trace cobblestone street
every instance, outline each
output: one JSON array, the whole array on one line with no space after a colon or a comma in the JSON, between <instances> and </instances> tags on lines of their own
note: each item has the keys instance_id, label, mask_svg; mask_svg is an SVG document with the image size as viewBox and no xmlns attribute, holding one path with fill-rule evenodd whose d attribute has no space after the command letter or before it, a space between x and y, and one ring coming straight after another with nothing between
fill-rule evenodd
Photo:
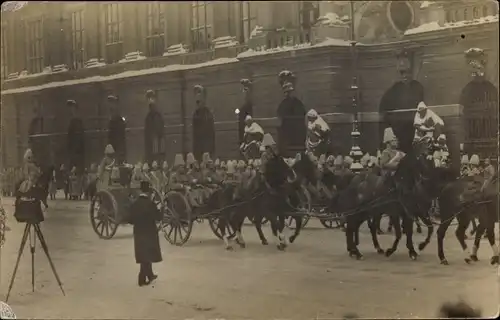
<instances>
[{"instance_id":1,"label":"cobblestone street","mask_svg":"<svg viewBox=\"0 0 500 320\"><path fill-rule=\"evenodd\" d=\"M345 237L341 231L324 229L316 220L311 221L295 243L284 252L279 252L274 245L262 246L253 227L247 225L243 231L247 244L247 249L236 248L233 252L225 251L222 242L213 235L207 223L195 224L192 237L184 247L173 247L161 236L161 242L164 262L152 266L159 277L152 287L137 287L138 266L134 259L132 231L131 226L121 226L113 240L100 240L90 226L87 202L72 202L59 200L51 202L42 229L67 295L63 297L40 245L36 250L36 275L35 292L31 293L30 248L25 249L15 284L8 302L19 318L106 318L209 319L219 318L232 319L269 319L273 318L292 319L333 318L352 312L364 317L433 317L442 302L462 298L483 310L483 316L493 316L498 310L499 292L497 269L489 264L491 250L485 239L479 252L480 261L471 265L465 264L452 226L446 239L446 251L450 266L440 266L436 254L436 239L434 235L429 247L413 262L408 257L403 240L397 252L390 258L378 255L373 250L368 230L364 227L360 236L360 248L366 258L362 261L351 260L345 251ZM12 216L12 199L6 199L6 209L9 215L7 241L1 253L1 294L4 301L24 226L17 224ZM385 249L392 240L392 235L381 235L381 243ZM264 231L268 239L272 240L270 229L266 224ZM416 244L422 239L423 235L416 235Z\"/></svg>"}]
</instances>

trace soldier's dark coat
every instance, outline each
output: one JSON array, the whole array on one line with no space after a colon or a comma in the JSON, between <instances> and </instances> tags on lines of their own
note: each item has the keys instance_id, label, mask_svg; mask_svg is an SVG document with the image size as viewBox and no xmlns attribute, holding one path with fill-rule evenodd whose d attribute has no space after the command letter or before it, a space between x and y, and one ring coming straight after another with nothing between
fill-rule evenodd
<instances>
[{"instance_id":1,"label":"soldier's dark coat","mask_svg":"<svg viewBox=\"0 0 500 320\"><path fill-rule=\"evenodd\" d=\"M160 159L164 158L165 149L164 144L164 122L161 113L155 110L150 110L147 115L145 121L144 143L145 149L145 158L147 162L151 164L153 160L160 161Z\"/></svg>"},{"instance_id":2,"label":"soldier's dark coat","mask_svg":"<svg viewBox=\"0 0 500 320\"><path fill-rule=\"evenodd\" d=\"M240 113L238 114L239 128L238 126L239 132L239 141L240 145L242 143L244 139L245 119L247 115L253 116L253 105L250 101L246 101L243 105L240 110Z\"/></svg>"},{"instance_id":3,"label":"soldier's dark coat","mask_svg":"<svg viewBox=\"0 0 500 320\"><path fill-rule=\"evenodd\" d=\"M289 97L285 97L280 104L277 111L278 117L282 123L278 129L278 146L280 150L280 154L284 157L294 157L298 153L304 152L305 149L307 130L305 121L306 109L302 102L297 98L293 96Z\"/></svg>"},{"instance_id":4,"label":"soldier's dark coat","mask_svg":"<svg viewBox=\"0 0 500 320\"><path fill-rule=\"evenodd\" d=\"M215 151L215 131L214 118L212 112L206 107L200 107L196 109L193 115L192 126L193 124L193 154L198 161L202 161L202 153L208 152L212 158L214 157Z\"/></svg>"},{"instance_id":5,"label":"soldier's dark coat","mask_svg":"<svg viewBox=\"0 0 500 320\"><path fill-rule=\"evenodd\" d=\"M112 117L109 122L108 127L109 132L108 133L108 143L112 145L114 149L116 158L120 163L126 160L126 137L125 133L126 125L125 119L120 115Z\"/></svg>"},{"instance_id":6,"label":"soldier's dark coat","mask_svg":"<svg viewBox=\"0 0 500 320\"><path fill-rule=\"evenodd\" d=\"M70 122L68 129L68 139L67 143L68 143L67 149L70 162L70 168L76 166L80 173L83 171L85 158L84 127L82 119L78 118L73 118Z\"/></svg>"},{"instance_id":7,"label":"soldier's dark coat","mask_svg":"<svg viewBox=\"0 0 500 320\"><path fill-rule=\"evenodd\" d=\"M141 194L135 202L131 205L130 209L129 223L133 225L135 258L137 263L154 263L163 261L159 242L159 237L157 229L156 222L162 219L162 214L151 200L145 194Z\"/></svg>"}]
</instances>

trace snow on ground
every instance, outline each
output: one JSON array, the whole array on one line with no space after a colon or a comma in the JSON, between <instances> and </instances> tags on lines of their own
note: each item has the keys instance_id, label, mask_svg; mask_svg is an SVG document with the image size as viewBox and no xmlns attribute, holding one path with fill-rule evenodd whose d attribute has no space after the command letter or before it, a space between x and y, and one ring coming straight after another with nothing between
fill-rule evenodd
<instances>
[{"instance_id":1,"label":"snow on ground","mask_svg":"<svg viewBox=\"0 0 500 320\"><path fill-rule=\"evenodd\" d=\"M498 23L498 15L482 17L481 18L456 22L448 22L441 26L435 21L423 24L415 28L409 29L405 32L405 35L409 35L422 33L436 31L463 27L488 23Z\"/></svg>"},{"instance_id":2,"label":"snow on ground","mask_svg":"<svg viewBox=\"0 0 500 320\"><path fill-rule=\"evenodd\" d=\"M206 223L194 225L192 239L183 247L170 246L162 237L161 242L164 262L152 266L159 277L152 287L137 287L138 266L134 261L132 231L130 226L121 226L112 240L99 240L90 225L87 202L50 201L50 210L42 227L51 255L67 295L62 295L40 247L36 248L36 292L31 292L31 260L29 250L25 250L15 284L8 302L19 318L138 319L278 319L339 318L352 311L362 317L393 318L411 318L434 317L440 304L445 301L455 301L461 297L483 310L483 316L491 316L498 311L498 293L497 270L487 263L492 252L484 240L479 252L481 261L471 265L464 264L463 255L454 236L454 226L450 228L445 243L446 253L451 265L442 267L437 261L435 236L427 250L421 253L417 261L409 260L403 237L398 251L389 259L374 252L366 225L360 233L360 250L366 255L363 261L351 260L345 251L345 236L340 230L326 230L315 220L311 220L295 243L281 253L275 248L268 224L263 229L271 244L267 247L260 245L254 227L245 226L243 232L247 245L246 249L235 248L233 252L224 251L222 242L213 235ZM9 217L8 225L13 229L7 233L7 241L2 251L0 283L0 291L4 300L15 261L23 227ZM380 235L382 247L387 248L393 239L393 235ZM423 235L416 235L416 244L423 239ZM8 213L12 214L12 206L6 206Z\"/></svg>"}]
</instances>

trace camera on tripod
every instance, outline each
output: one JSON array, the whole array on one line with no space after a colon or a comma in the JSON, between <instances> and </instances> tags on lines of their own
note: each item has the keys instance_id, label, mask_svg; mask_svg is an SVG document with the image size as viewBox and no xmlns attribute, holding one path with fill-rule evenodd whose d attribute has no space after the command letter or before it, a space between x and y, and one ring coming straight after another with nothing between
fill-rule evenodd
<instances>
[{"instance_id":1,"label":"camera on tripod","mask_svg":"<svg viewBox=\"0 0 500 320\"><path fill-rule=\"evenodd\" d=\"M30 191L26 193L21 193L17 195L15 202L15 209L14 216L17 222L24 223L37 224L44 221L44 217L41 204L41 200L36 197Z\"/></svg>"}]
</instances>

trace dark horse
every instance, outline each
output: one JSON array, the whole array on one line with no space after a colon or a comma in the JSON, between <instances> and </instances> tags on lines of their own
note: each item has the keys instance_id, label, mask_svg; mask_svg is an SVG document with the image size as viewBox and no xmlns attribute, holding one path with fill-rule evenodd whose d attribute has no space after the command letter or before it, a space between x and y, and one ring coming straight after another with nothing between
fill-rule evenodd
<instances>
[{"instance_id":1,"label":"dark horse","mask_svg":"<svg viewBox=\"0 0 500 320\"><path fill-rule=\"evenodd\" d=\"M343 188L338 188L330 207L331 212L340 212L346 223L346 238L347 250L350 256L359 259L363 257L357 246L359 242L358 236L359 228L364 221L368 221L374 246L379 253L391 256L396 250L402 234L400 219L402 219L407 239L406 245L409 251L410 258L414 260L418 256L413 245L413 224L415 219L420 218L427 221L425 215L421 213L421 208L415 193L415 187L417 183L418 177L423 169L423 161L418 150L411 150L401 161L393 177L382 177L372 172L363 173L353 176L349 184ZM373 223L384 213L388 215L395 228L395 239L391 248L385 251L380 247L377 237L377 223ZM428 244L432 231L432 223L425 224L430 228L428 236L423 247Z\"/></svg>"}]
</instances>

